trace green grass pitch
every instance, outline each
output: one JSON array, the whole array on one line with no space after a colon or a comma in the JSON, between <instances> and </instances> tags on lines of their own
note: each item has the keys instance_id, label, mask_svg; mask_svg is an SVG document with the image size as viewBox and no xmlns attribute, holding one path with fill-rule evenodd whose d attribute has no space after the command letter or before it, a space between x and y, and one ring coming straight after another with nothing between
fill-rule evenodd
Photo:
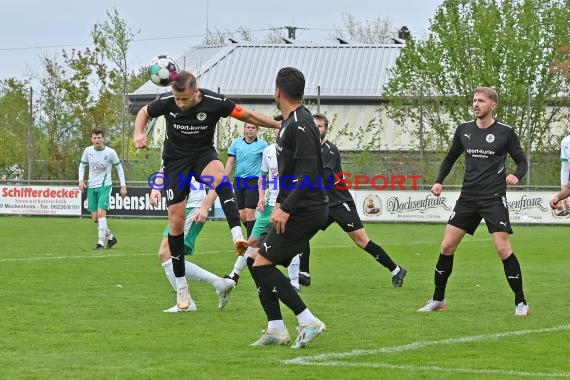
<instances>
[{"instance_id":1,"label":"green grass pitch","mask_svg":"<svg viewBox=\"0 0 570 380\"><path fill-rule=\"evenodd\" d=\"M539 226L514 226L513 247L522 265L525 291L532 313L528 318L515 318L513 297L485 226L481 226L474 237L466 236L457 253L453 272L447 287L448 310L425 314L416 312L433 293L433 270L445 226L413 224L366 224L368 235L409 271L402 289L392 289L389 272L352 244L350 238L335 225L312 239L312 286L303 288L302 297L313 312L327 324L327 331L304 349L294 350L288 347L250 347L267 324L247 269L225 310L218 310L216 292L206 283L190 282L190 289L199 309L194 313L168 314L161 311L173 305L176 299L155 256L166 220L108 219L120 242L112 250L94 251L96 229L90 219L23 217L0 217L0 379L100 379L151 379L174 378L201 379L465 379L570 378L570 287L569 230L565 227ZM197 252L190 260L219 275L228 273L235 262L226 222L208 222L198 241ZM283 306L284 319L294 340L296 318Z\"/></svg>"}]
</instances>

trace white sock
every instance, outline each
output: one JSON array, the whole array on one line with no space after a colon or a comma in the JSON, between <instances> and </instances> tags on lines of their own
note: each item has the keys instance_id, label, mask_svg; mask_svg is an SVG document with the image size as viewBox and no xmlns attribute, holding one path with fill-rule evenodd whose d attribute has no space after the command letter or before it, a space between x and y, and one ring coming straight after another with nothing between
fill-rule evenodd
<instances>
[{"instance_id":1,"label":"white sock","mask_svg":"<svg viewBox=\"0 0 570 380\"><path fill-rule=\"evenodd\" d=\"M106 235L107 239L112 240L114 236L112 232L109 228L107 228Z\"/></svg>"},{"instance_id":2,"label":"white sock","mask_svg":"<svg viewBox=\"0 0 570 380\"><path fill-rule=\"evenodd\" d=\"M213 286L216 281L220 279L220 277L208 271L189 261L185 261L185 270L186 278L190 280L203 281L207 282Z\"/></svg>"},{"instance_id":3,"label":"white sock","mask_svg":"<svg viewBox=\"0 0 570 380\"><path fill-rule=\"evenodd\" d=\"M306 309L301 312L301 313L297 315L297 317L299 324L309 324L315 322L317 319L310 311L307 307Z\"/></svg>"},{"instance_id":4,"label":"white sock","mask_svg":"<svg viewBox=\"0 0 570 380\"><path fill-rule=\"evenodd\" d=\"M186 287L187 289L188 285L187 282L186 277L175 277L176 288L177 290L182 289Z\"/></svg>"},{"instance_id":5,"label":"white sock","mask_svg":"<svg viewBox=\"0 0 570 380\"><path fill-rule=\"evenodd\" d=\"M248 246L243 256L238 256L235 262L234 267L230 275L231 278L235 273L238 277L243 270L247 263L247 258L250 257L253 252L256 248L254 247Z\"/></svg>"},{"instance_id":6,"label":"white sock","mask_svg":"<svg viewBox=\"0 0 570 380\"><path fill-rule=\"evenodd\" d=\"M98 223L98 244L104 245L107 228L107 223L106 218L99 218Z\"/></svg>"},{"instance_id":7,"label":"white sock","mask_svg":"<svg viewBox=\"0 0 570 380\"><path fill-rule=\"evenodd\" d=\"M268 331L281 332L285 330L287 328L286 327L283 320L275 320L271 321L268 321Z\"/></svg>"},{"instance_id":8,"label":"white sock","mask_svg":"<svg viewBox=\"0 0 570 380\"><path fill-rule=\"evenodd\" d=\"M179 289L188 288L188 284L187 283L186 277L175 277L176 287L176 289ZM195 302L192 297L190 293L189 288L188 290L188 296L190 305L195 305Z\"/></svg>"},{"instance_id":9,"label":"white sock","mask_svg":"<svg viewBox=\"0 0 570 380\"><path fill-rule=\"evenodd\" d=\"M289 278L291 283L294 287L298 288L300 287L299 282L299 267L300 259L299 255L296 255L292 260L290 264L287 269L288 271Z\"/></svg>"},{"instance_id":10,"label":"white sock","mask_svg":"<svg viewBox=\"0 0 570 380\"><path fill-rule=\"evenodd\" d=\"M240 226L236 226L232 228L231 227L232 240L235 241L239 239L243 240L243 235L242 230Z\"/></svg>"},{"instance_id":11,"label":"white sock","mask_svg":"<svg viewBox=\"0 0 570 380\"><path fill-rule=\"evenodd\" d=\"M399 273L400 271L400 267L398 266L392 271L391 272L392 276L393 276Z\"/></svg>"},{"instance_id":12,"label":"white sock","mask_svg":"<svg viewBox=\"0 0 570 380\"><path fill-rule=\"evenodd\" d=\"M162 263L162 267L164 268L166 277L174 290L176 291L176 278L173 271L173 266L172 261L173 260L169 259L168 260Z\"/></svg>"}]
</instances>

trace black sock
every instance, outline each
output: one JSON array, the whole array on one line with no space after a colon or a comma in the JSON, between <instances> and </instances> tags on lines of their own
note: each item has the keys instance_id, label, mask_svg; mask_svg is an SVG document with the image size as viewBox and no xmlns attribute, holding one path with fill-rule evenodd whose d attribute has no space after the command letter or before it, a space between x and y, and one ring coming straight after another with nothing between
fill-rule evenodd
<instances>
[{"instance_id":1,"label":"black sock","mask_svg":"<svg viewBox=\"0 0 570 380\"><path fill-rule=\"evenodd\" d=\"M397 266L392 260L382 247L378 245L371 240L370 240L364 249L367 252L380 264L387 268L387 269L391 271L396 270Z\"/></svg>"},{"instance_id":2,"label":"black sock","mask_svg":"<svg viewBox=\"0 0 570 380\"><path fill-rule=\"evenodd\" d=\"M261 292L269 291L277 296L279 300L285 304L288 308L292 310L295 315L299 314L307 308L297 292L282 272L273 265L265 265L261 266L253 266L251 270L252 275L261 285ZM260 294L260 301L263 301Z\"/></svg>"},{"instance_id":3,"label":"black sock","mask_svg":"<svg viewBox=\"0 0 570 380\"><path fill-rule=\"evenodd\" d=\"M271 289L267 289L261 280L257 277L258 275L253 266L254 261L252 258L248 257L246 261L248 268L257 288L258 297L260 301L260 303L266 314L268 321L277 320L283 320L282 316L279 303L279 299L277 296L277 294L272 292Z\"/></svg>"},{"instance_id":4,"label":"black sock","mask_svg":"<svg viewBox=\"0 0 570 380\"><path fill-rule=\"evenodd\" d=\"M220 200L220 203L227 220L230 229L237 226L241 226L238 207L236 202L236 198L230 184L226 182L223 182L215 188L216 191Z\"/></svg>"},{"instance_id":5,"label":"black sock","mask_svg":"<svg viewBox=\"0 0 570 380\"><path fill-rule=\"evenodd\" d=\"M519 262L517 258L513 252L507 259L503 260L504 272L507 280L511 288L515 295L515 305L518 305L518 303L522 302L526 304L526 301L523 290L522 274Z\"/></svg>"},{"instance_id":6,"label":"black sock","mask_svg":"<svg viewBox=\"0 0 570 380\"><path fill-rule=\"evenodd\" d=\"M250 237L255 223L255 220L251 220L253 221L246 221L245 226L246 224L247 238L249 238Z\"/></svg>"},{"instance_id":7,"label":"black sock","mask_svg":"<svg viewBox=\"0 0 570 380\"><path fill-rule=\"evenodd\" d=\"M300 272L302 272L310 274L310 263L309 265L310 259L310 252L311 254L310 244L308 240L306 244L303 248L300 253Z\"/></svg>"},{"instance_id":8,"label":"black sock","mask_svg":"<svg viewBox=\"0 0 570 380\"><path fill-rule=\"evenodd\" d=\"M445 293L447 281L452 272L454 255L446 255L440 254L438 261L435 268L434 275L434 280L435 288L433 296L433 300L439 301L443 301Z\"/></svg>"},{"instance_id":9,"label":"black sock","mask_svg":"<svg viewBox=\"0 0 570 380\"><path fill-rule=\"evenodd\" d=\"M184 234L174 236L169 233L168 238L169 247L172 257L173 271L176 277L185 277L185 269L184 254L185 250L184 243Z\"/></svg>"}]
</instances>

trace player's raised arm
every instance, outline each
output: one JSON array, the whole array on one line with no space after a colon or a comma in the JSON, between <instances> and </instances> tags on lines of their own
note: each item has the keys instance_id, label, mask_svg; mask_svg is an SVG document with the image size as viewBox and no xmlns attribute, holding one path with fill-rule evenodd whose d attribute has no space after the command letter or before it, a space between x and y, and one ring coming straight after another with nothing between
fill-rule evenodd
<instances>
[{"instance_id":1,"label":"player's raised arm","mask_svg":"<svg viewBox=\"0 0 570 380\"><path fill-rule=\"evenodd\" d=\"M144 131L147 124L150 118L149 117L146 104L145 106L141 108L138 112L135 120L134 131L134 144L137 149L147 148L147 137Z\"/></svg>"},{"instance_id":2,"label":"player's raised arm","mask_svg":"<svg viewBox=\"0 0 570 380\"><path fill-rule=\"evenodd\" d=\"M266 115L257 111L250 110L240 105L236 105L230 114L230 116L236 119L249 123L269 128L279 128L281 123Z\"/></svg>"}]
</instances>

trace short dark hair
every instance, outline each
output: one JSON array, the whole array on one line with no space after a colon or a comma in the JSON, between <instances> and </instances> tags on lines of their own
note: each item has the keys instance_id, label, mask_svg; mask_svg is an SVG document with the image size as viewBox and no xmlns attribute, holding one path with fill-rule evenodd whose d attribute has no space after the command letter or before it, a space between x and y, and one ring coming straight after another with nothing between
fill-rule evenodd
<instances>
[{"instance_id":1,"label":"short dark hair","mask_svg":"<svg viewBox=\"0 0 570 380\"><path fill-rule=\"evenodd\" d=\"M189 72L184 70L179 72L175 80L172 84L172 89L180 92L184 91L189 88L189 89L193 89L197 87L197 82L195 76Z\"/></svg>"},{"instance_id":2,"label":"short dark hair","mask_svg":"<svg viewBox=\"0 0 570 380\"><path fill-rule=\"evenodd\" d=\"M102 134L100 135L104 136L104 131L102 129L98 128L93 128L91 131L91 135L97 135Z\"/></svg>"},{"instance_id":3,"label":"short dark hair","mask_svg":"<svg viewBox=\"0 0 570 380\"><path fill-rule=\"evenodd\" d=\"M329 123L327 117L323 114L319 113L315 113L314 115L313 113L313 118L323 121L324 123L325 128L328 128Z\"/></svg>"},{"instance_id":4,"label":"short dark hair","mask_svg":"<svg viewBox=\"0 0 570 380\"><path fill-rule=\"evenodd\" d=\"M259 126L251 122L244 122L244 129L248 124L253 126L257 129L259 130Z\"/></svg>"},{"instance_id":5,"label":"short dark hair","mask_svg":"<svg viewBox=\"0 0 570 380\"><path fill-rule=\"evenodd\" d=\"M278 115L273 116L273 119L276 121L281 121L283 120L283 116L282 114L278 114Z\"/></svg>"},{"instance_id":6,"label":"short dark hair","mask_svg":"<svg viewBox=\"0 0 570 380\"><path fill-rule=\"evenodd\" d=\"M284 92L287 97L293 100L302 100L304 95L305 79L303 73L299 70L295 68L289 67L285 67L280 69L277 75L276 80L276 87L280 89L280 91Z\"/></svg>"}]
</instances>

